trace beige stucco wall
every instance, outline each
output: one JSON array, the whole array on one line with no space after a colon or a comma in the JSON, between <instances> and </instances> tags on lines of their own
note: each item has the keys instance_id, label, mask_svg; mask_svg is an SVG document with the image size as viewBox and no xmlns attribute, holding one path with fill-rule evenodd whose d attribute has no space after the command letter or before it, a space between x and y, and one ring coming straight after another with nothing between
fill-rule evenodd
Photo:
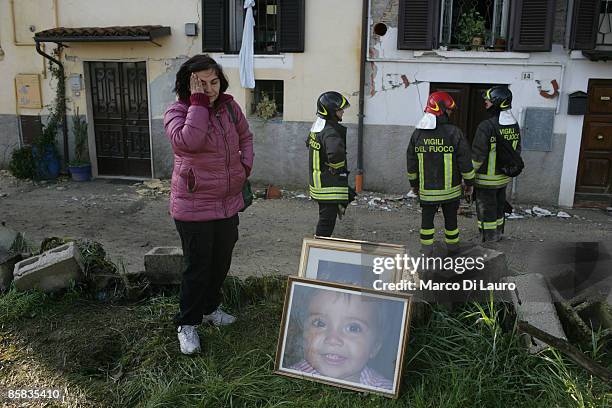
<instances>
[{"instance_id":1,"label":"beige stucco wall","mask_svg":"<svg viewBox=\"0 0 612 408\"><path fill-rule=\"evenodd\" d=\"M31 38L33 34L29 29L30 25L35 26L37 30L42 29L52 28L54 17L53 0L41 0L37 6L33 0L15 1L15 18L17 25L13 24L12 19L11 4L10 0L0 0L0 42L4 55L0 57L0 76L1 80L0 93L0 114L17 114L15 94L15 85L14 80L16 75L21 73L28 74L40 74L42 82L43 105L48 100L51 90L44 78L45 74L43 58L37 54ZM37 114L42 110L36 109L20 109L19 114ZM41 3L49 10L45 13L41 12Z\"/></svg>"},{"instance_id":2,"label":"beige stucco wall","mask_svg":"<svg viewBox=\"0 0 612 408\"><path fill-rule=\"evenodd\" d=\"M19 0L15 2L16 37L18 42L28 42L32 35L28 28L33 25L38 31L52 27L57 14L57 25L68 27L157 24L171 27L172 35L158 40L160 47L150 43L131 42L127 43L70 43L64 54L66 74L83 74L83 62L98 60L146 61L150 86L160 86L161 91L168 94L177 67L185 58L201 52L201 0L149 0L145 2L120 0ZM357 96L350 97L358 91L361 8L360 0L307 0L306 5L306 52L276 56L256 56L255 79L282 79L284 83L284 121L310 121L314 115L316 97L325 90L337 90L349 96L354 107L345 116L347 122L356 122ZM16 114L14 78L17 73L44 73L43 60L36 52L33 46L18 46L13 43L13 23L10 8L11 0L0 0L0 43L5 54L0 60L0 69L4 83L0 90L0 114ZM240 88L237 56L213 55L224 65L231 85L229 90L243 106L250 97L250 91ZM163 106L172 100L172 95L152 98L151 118L160 118L163 113ZM70 106L78 106L81 112L86 112L86 91L75 96L69 89ZM198 22L200 35L188 38L184 33L184 23ZM42 81L44 104L51 103L52 92L48 75ZM55 44L47 44L47 52L54 48ZM19 113L34 114L40 112L36 110Z\"/></svg>"}]
</instances>

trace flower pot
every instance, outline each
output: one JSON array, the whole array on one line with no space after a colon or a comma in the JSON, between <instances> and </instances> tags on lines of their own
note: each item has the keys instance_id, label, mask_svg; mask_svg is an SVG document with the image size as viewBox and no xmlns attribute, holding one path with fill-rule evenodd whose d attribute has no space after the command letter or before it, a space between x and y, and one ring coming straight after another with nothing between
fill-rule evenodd
<instances>
[{"instance_id":1,"label":"flower pot","mask_svg":"<svg viewBox=\"0 0 612 408\"><path fill-rule=\"evenodd\" d=\"M87 165L69 166L69 170L71 174L72 181L89 181L91 178L91 164L85 164Z\"/></svg>"},{"instance_id":2,"label":"flower pot","mask_svg":"<svg viewBox=\"0 0 612 408\"><path fill-rule=\"evenodd\" d=\"M60 170L60 161L54 145L44 145L41 151L39 146L34 145L32 148L32 154L36 167L36 175L38 179L49 180L55 179L59 176Z\"/></svg>"},{"instance_id":3,"label":"flower pot","mask_svg":"<svg viewBox=\"0 0 612 408\"><path fill-rule=\"evenodd\" d=\"M272 185L268 185L267 189L266 190L266 199L280 199L282 196L282 192L276 187Z\"/></svg>"},{"instance_id":4,"label":"flower pot","mask_svg":"<svg viewBox=\"0 0 612 408\"><path fill-rule=\"evenodd\" d=\"M475 36L472 38L471 45L474 47L478 47L483 46L484 42L484 38L481 36Z\"/></svg>"},{"instance_id":5,"label":"flower pot","mask_svg":"<svg viewBox=\"0 0 612 408\"><path fill-rule=\"evenodd\" d=\"M506 40L503 38L496 38L494 45L495 52L496 51L506 51Z\"/></svg>"}]
</instances>

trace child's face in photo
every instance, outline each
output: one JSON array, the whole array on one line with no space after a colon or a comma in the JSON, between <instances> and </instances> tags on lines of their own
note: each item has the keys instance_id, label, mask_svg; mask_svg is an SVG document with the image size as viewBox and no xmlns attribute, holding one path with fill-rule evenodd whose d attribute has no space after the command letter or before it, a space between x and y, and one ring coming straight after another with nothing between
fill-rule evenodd
<instances>
[{"instance_id":1,"label":"child's face in photo","mask_svg":"<svg viewBox=\"0 0 612 408\"><path fill-rule=\"evenodd\" d=\"M360 296L343 294L321 289L311 300L303 333L305 359L321 374L330 377L352 381L359 382L361 372L369 360L377 354L381 346L379 339L376 311L376 307L370 302L366 301Z\"/></svg>"}]
</instances>

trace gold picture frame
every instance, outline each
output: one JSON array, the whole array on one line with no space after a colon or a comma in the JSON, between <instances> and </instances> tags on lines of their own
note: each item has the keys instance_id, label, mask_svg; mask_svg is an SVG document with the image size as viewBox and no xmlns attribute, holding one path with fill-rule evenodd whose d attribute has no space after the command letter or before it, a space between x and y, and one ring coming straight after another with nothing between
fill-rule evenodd
<instances>
[{"instance_id":1,"label":"gold picture frame","mask_svg":"<svg viewBox=\"0 0 612 408\"><path fill-rule=\"evenodd\" d=\"M370 392L393 398L399 397L404 357L408 340L413 296L407 294L384 292L330 282L324 282L290 276L288 281L276 355L274 374L314 381L362 392Z\"/></svg>"},{"instance_id":2,"label":"gold picture frame","mask_svg":"<svg viewBox=\"0 0 612 408\"><path fill-rule=\"evenodd\" d=\"M303 239L298 276L306 278L348 284L370 289L380 289L373 286L376 280L380 280L385 283L399 283L406 274L406 270L398 268L396 264L392 269L385 268L381 274L374 273L375 258L394 258L398 255L402 257L406 254L406 248L402 245L332 238L313 237Z\"/></svg>"}]
</instances>

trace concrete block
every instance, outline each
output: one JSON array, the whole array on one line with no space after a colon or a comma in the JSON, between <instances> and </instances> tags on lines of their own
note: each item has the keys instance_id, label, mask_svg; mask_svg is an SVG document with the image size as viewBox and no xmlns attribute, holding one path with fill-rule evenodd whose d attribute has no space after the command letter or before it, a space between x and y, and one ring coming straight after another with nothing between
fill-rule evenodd
<instances>
[{"instance_id":1,"label":"concrete block","mask_svg":"<svg viewBox=\"0 0 612 408\"><path fill-rule=\"evenodd\" d=\"M13 272L16 289L21 290L39 289L45 292L51 292L69 287L71 282L80 280L83 276L83 262L77 247L73 241L45 252L41 254L21 261L16 264Z\"/></svg>"},{"instance_id":2,"label":"concrete block","mask_svg":"<svg viewBox=\"0 0 612 408\"><path fill-rule=\"evenodd\" d=\"M22 254L12 254L0 248L0 292L6 291L10 286L13 280L13 273L14 267L16 263L22 260Z\"/></svg>"},{"instance_id":3,"label":"concrete block","mask_svg":"<svg viewBox=\"0 0 612 408\"><path fill-rule=\"evenodd\" d=\"M522 275L505 278L507 281L515 283L516 289L512 294L512 300L519 319L524 321L540 329L553 336L566 340L566 336L560 321L546 281L542 275L538 273ZM537 352L549 346L544 343L528 336L527 344L531 352Z\"/></svg>"},{"instance_id":4,"label":"concrete block","mask_svg":"<svg viewBox=\"0 0 612 408\"><path fill-rule=\"evenodd\" d=\"M144 258L145 270L145 274L147 278L151 283L161 285L178 285L181 283L182 273L184 268L183 259L183 253L181 248L175 247L155 247L145 254Z\"/></svg>"}]
</instances>

